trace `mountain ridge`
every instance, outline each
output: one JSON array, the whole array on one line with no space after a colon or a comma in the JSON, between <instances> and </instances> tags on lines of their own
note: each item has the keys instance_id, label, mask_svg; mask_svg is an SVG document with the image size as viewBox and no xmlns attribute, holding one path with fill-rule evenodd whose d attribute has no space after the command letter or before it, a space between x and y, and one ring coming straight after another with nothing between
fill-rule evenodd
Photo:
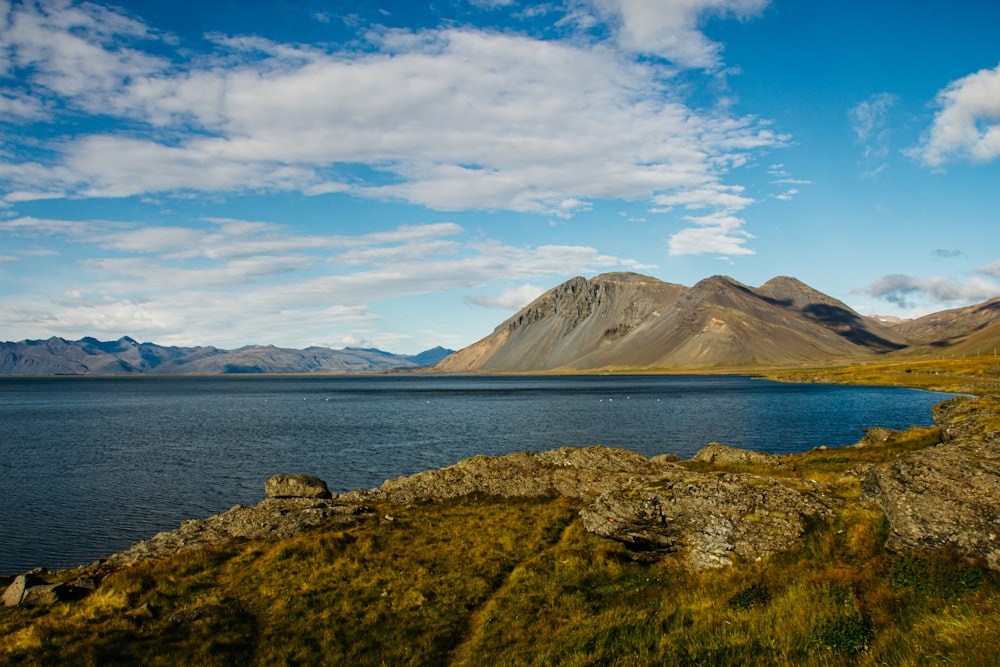
<instances>
[{"instance_id":1,"label":"mountain ridge","mask_svg":"<svg viewBox=\"0 0 1000 667\"><path fill-rule=\"evenodd\" d=\"M158 345L154 343L140 343L126 335L114 341L103 341L87 336L75 341L54 336L47 339L0 342L0 376L95 375L153 375L299 373L367 373L421 368L434 365L452 351L439 346L415 355L399 355L372 348L345 348L341 350L314 346L301 350L264 345L249 345L230 350L207 346L183 347Z\"/></svg>"},{"instance_id":2,"label":"mountain ridge","mask_svg":"<svg viewBox=\"0 0 1000 667\"><path fill-rule=\"evenodd\" d=\"M444 372L590 370L609 368L662 368L695 369L857 360L889 354L901 354L921 347L941 351L970 340L969 345L1000 338L1000 299L945 313L934 328L937 314L895 325L858 313L845 304L789 276L777 276L755 289L725 275L711 276L688 288L634 273L608 273L589 279L577 276L548 291L494 329L491 334L442 360L436 368ZM935 331L949 335L947 341L935 337Z\"/></svg>"}]
</instances>

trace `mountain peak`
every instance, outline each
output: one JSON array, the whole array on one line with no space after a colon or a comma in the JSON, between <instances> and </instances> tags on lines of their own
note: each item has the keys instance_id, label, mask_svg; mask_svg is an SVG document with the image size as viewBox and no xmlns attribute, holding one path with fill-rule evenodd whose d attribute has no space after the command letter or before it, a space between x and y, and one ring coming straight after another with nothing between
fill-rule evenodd
<instances>
[{"instance_id":1,"label":"mountain peak","mask_svg":"<svg viewBox=\"0 0 1000 667\"><path fill-rule=\"evenodd\" d=\"M901 339L876 321L862 317L842 303L788 276L778 276L756 289L726 275L710 276L689 288L632 272L602 274L588 280L578 276L550 290L499 326L491 335L447 358L438 368L449 372L480 369L511 371L570 369L677 367L688 368L749 364L766 365L817 360L840 359L883 353L904 346Z\"/></svg>"}]
</instances>

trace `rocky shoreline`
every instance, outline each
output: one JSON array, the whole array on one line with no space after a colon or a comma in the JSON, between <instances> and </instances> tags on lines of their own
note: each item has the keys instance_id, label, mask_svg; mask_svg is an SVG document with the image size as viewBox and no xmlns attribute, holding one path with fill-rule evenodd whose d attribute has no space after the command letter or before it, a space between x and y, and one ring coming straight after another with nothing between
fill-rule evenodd
<instances>
[{"instance_id":1,"label":"rocky shoreline","mask_svg":"<svg viewBox=\"0 0 1000 667\"><path fill-rule=\"evenodd\" d=\"M774 456L710 443L686 463L669 454L651 458L627 450L604 447L565 448L539 453L525 452L496 457L476 456L448 467L387 481L379 488L332 495L323 480L303 475L278 475L265 482L266 499L251 507L238 505L213 517L184 521L180 527L134 544L131 548L58 577L61 583L49 583L43 570L22 574L10 581L2 597L3 605L43 605L82 598L116 571L185 551L242 539L284 538L330 522L345 524L376 516L391 522L391 507L477 494L497 498L567 496L588 504L579 512L587 531L626 544L638 560L670 559L691 570L727 566L789 548L803 535L810 521L831 516L847 502L859 502L884 512L890 529L886 547L898 551L945 549L994 571L1000 568L1000 432L983 425L998 423L995 414L984 420L979 399L961 396L934 406L934 417L940 431L940 443L899 456L887 464L859 464L834 481L816 481L797 475L791 456ZM873 427L855 449L893 441L895 432Z\"/></svg>"}]
</instances>

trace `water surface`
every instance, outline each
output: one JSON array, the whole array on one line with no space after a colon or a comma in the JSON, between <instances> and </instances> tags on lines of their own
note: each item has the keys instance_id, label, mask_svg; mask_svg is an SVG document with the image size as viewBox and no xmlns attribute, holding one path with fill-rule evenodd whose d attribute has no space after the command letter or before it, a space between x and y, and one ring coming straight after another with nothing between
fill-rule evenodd
<instances>
[{"instance_id":1,"label":"water surface","mask_svg":"<svg viewBox=\"0 0 1000 667\"><path fill-rule=\"evenodd\" d=\"M471 377L406 375L349 377L131 377L0 378L0 575L39 566L71 567L127 548L132 542L178 526L183 519L208 517L237 503L253 504L262 500L264 479L279 472L301 472L325 478L333 492L375 487L387 479L449 465L469 456L598 444L632 449L648 456L670 452L686 459L710 441L779 454L856 443L869 425L896 428L932 424L930 408L944 395L907 389L776 383L735 376L653 376Z\"/></svg>"}]
</instances>

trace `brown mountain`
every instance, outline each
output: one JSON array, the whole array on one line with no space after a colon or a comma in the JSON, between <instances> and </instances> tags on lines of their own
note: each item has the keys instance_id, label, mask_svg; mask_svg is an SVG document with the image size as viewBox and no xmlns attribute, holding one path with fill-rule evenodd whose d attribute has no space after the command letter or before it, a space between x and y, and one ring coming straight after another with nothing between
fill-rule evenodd
<instances>
[{"instance_id":1,"label":"brown mountain","mask_svg":"<svg viewBox=\"0 0 1000 667\"><path fill-rule=\"evenodd\" d=\"M913 347L906 352L914 354L974 354L978 352L987 352L1000 346L1000 297L979 304L938 312L892 326L892 330L907 339Z\"/></svg>"},{"instance_id":2,"label":"brown mountain","mask_svg":"<svg viewBox=\"0 0 1000 667\"><path fill-rule=\"evenodd\" d=\"M588 280L578 277L550 290L496 328L488 337L444 359L436 368L449 372L493 369L498 371L658 367L697 368L740 365L765 365L865 357L905 348L908 343L905 336L875 319L864 317L839 301L821 293L793 278L777 277L755 289L724 276L709 277L690 288L631 273L611 273Z\"/></svg>"}]
</instances>

